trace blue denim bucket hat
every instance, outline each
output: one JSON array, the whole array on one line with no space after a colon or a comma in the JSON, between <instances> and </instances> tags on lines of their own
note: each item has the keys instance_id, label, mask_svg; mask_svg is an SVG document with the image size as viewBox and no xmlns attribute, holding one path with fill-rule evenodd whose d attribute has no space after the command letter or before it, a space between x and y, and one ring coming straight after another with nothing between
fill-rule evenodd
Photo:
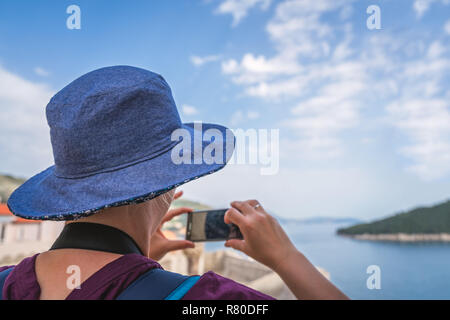
<instances>
[{"instance_id":1,"label":"blue denim bucket hat","mask_svg":"<svg viewBox=\"0 0 450 320\"><path fill-rule=\"evenodd\" d=\"M169 86L161 76L147 70L126 66L117 66L100 69L86 74L65 87L52 98L45 109L49 125L55 165L29 179L12 194L8 201L8 207L17 216L33 220L73 220L94 214L102 209L147 201L183 184L222 169L230 159L234 149L235 139L230 130L220 125L200 123L182 124Z\"/></svg>"}]
</instances>

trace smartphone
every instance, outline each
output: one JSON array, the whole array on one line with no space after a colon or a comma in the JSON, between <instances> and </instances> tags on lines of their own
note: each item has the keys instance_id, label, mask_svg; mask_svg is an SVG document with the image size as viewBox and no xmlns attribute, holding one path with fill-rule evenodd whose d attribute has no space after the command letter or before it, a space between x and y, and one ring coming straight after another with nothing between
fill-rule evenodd
<instances>
[{"instance_id":1,"label":"smartphone","mask_svg":"<svg viewBox=\"0 0 450 320\"><path fill-rule=\"evenodd\" d=\"M195 242L222 241L230 239L244 239L238 227L233 224L226 224L224 221L224 215L228 209L219 210L199 211L188 213L186 233L186 239Z\"/></svg>"}]
</instances>

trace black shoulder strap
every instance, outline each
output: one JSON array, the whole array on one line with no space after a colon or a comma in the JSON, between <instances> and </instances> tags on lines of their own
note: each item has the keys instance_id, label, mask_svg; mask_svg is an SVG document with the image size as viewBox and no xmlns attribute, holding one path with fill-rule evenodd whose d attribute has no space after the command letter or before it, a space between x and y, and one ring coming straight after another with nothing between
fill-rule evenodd
<instances>
[{"instance_id":1,"label":"black shoulder strap","mask_svg":"<svg viewBox=\"0 0 450 320\"><path fill-rule=\"evenodd\" d=\"M154 268L140 277L134 282L117 297L116 300L178 300L182 298L197 281L199 278L198 276L190 277L167 271L158 268Z\"/></svg>"},{"instance_id":2,"label":"black shoulder strap","mask_svg":"<svg viewBox=\"0 0 450 320\"><path fill-rule=\"evenodd\" d=\"M2 291L3 293L3 288L7 278L12 271L13 271L13 267L8 269L7 269L1 272L0 273L0 300L3 300Z\"/></svg>"},{"instance_id":3,"label":"black shoulder strap","mask_svg":"<svg viewBox=\"0 0 450 320\"><path fill-rule=\"evenodd\" d=\"M107 225L92 223L78 222L76 223L71 223L66 225L57 239L52 246L50 250L65 249L81 249L108 252L125 255L134 253L136 254L143 255L142 251L134 240L126 233L118 229Z\"/></svg>"}]
</instances>

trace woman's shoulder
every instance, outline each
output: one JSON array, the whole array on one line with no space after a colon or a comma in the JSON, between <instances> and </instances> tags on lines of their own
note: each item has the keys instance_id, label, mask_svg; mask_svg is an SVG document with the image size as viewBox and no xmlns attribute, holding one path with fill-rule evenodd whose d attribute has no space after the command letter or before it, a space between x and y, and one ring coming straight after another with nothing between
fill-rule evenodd
<instances>
[{"instance_id":1,"label":"woman's shoulder","mask_svg":"<svg viewBox=\"0 0 450 320\"><path fill-rule=\"evenodd\" d=\"M40 290L37 282L34 270L34 264L37 256L37 254L30 257L24 258L21 262L14 266L9 266L11 272L6 280L4 284L3 291L3 299L8 300L13 300L38 299ZM21 289L19 290L14 290L15 286Z\"/></svg>"},{"instance_id":2,"label":"woman's shoulder","mask_svg":"<svg viewBox=\"0 0 450 320\"><path fill-rule=\"evenodd\" d=\"M195 285L193 286L183 298L183 300L273 300L274 298L246 286L228 278L223 277L211 271L202 275Z\"/></svg>"}]
</instances>

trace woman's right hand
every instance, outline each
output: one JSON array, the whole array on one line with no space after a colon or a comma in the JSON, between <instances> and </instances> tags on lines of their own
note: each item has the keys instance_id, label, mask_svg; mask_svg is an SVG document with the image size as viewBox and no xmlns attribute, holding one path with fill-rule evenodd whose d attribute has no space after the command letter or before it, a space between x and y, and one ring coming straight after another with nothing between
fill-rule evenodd
<instances>
[{"instance_id":1,"label":"woman's right hand","mask_svg":"<svg viewBox=\"0 0 450 320\"><path fill-rule=\"evenodd\" d=\"M348 299L345 295L321 274L294 246L278 222L263 209L255 199L243 202L236 201L231 203L232 208L227 211L224 219L226 223L234 223L239 227L245 240L232 239L227 241L225 245L241 251L256 260L274 270L283 280L295 296L299 299L318 299L322 300L327 299Z\"/></svg>"},{"instance_id":2,"label":"woman's right hand","mask_svg":"<svg viewBox=\"0 0 450 320\"><path fill-rule=\"evenodd\" d=\"M276 271L280 263L287 260L288 257L298 252L276 219L267 213L262 206L260 206L258 201L254 200L243 201L245 202L236 201L231 203L232 208L227 211L225 215L225 222L237 225L243 234L244 240L233 239L226 242L225 246L233 248L240 251Z\"/></svg>"}]
</instances>

